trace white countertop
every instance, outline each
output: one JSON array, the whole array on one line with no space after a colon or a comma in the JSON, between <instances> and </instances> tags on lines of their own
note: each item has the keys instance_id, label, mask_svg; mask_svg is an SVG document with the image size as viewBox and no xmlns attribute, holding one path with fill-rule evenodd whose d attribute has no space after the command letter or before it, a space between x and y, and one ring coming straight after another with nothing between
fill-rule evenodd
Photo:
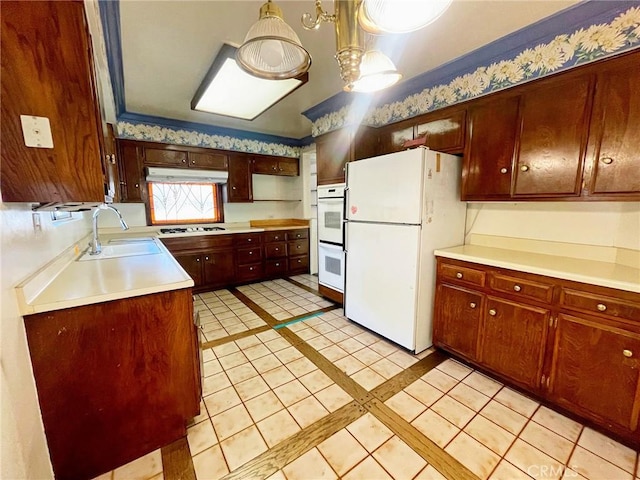
<instances>
[{"instance_id":1,"label":"white countertop","mask_svg":"<svg viewBox=\"0 0 640 480\"><path fill-rule=\"evenodd\" d=\"M456 247L437 250L433 253L437 256L536 274L634 292L640 293L640 269L615 263L588 260L563 256L552 255L474 245L463 245Z\"/></svg>"},{"instance_id":2,"label":"white countertop","mask_svg":"<svg viewBox=\"0 0 640 480\"><path fill-rule=\"evenodd\" d=\"M50 311L185 288L193 287L194 282L187 274L159 240L153 239L160 249L160 253L147 255L129 256L83 261L78 261L78 252L70 249L24 282L16 288L20 308L23 315ZM101 237L103 246L108 245L109 238L129 238L133 235L112 235Z\"/></svg>"}]
</instances>

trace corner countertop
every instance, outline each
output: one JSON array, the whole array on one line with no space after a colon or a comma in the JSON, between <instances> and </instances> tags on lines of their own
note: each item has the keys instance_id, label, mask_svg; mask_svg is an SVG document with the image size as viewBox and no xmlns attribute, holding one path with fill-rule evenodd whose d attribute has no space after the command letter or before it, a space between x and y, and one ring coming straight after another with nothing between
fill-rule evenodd
<instances>
[{"instance_id":1,"label":"corner countertop","mask_svg":"<svg viewBox=\"0 0 640 480\"><path fill-rule=\"evenodd\" d=\"M179 289L193 287L194 283L162 243L153 237L152 240L159 247L160 253L155 254L102 259L98 260L78 261L82 253L76 248L69 249L26 280L16 288L21 314L25 315L45 312ZM110 238L132 238L140 235L101 235L103 246L107 245Z\"/></svg>"},{"instance_id":2,"label":"corner countertop","mask_svg":"<svg viewBox=\"0 0 640 480\"><path fill-rule=\"evenodd\" d=\"M628 291L640 293L640 268L609 262L589 260L556 255L550 255L517 250L513 250L476 245L463 245L450 248L437 250L433 253L437 256L475 263L553 277Z\"/></svg>"}]
</instances>

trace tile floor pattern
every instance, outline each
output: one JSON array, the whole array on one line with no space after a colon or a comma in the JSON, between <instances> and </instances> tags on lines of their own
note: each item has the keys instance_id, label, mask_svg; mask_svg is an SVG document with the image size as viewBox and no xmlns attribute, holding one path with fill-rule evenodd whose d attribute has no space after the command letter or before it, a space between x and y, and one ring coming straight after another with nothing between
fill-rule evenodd
<instances>
[{"instance_id":1,"label":"tile floor pattern","mask_svg":"<svg viewBox=\"0 0 640 480\"><path fill-rule=\"evenodd\" d=\"M301 275L297 275L289 278L293 280L310 288L317 290L318 288L318 277L315 275L303 274Z\"/></svg>"},{"instance_id":2,"label":"tile floor pattern","mask_svg":"<svg viewBox=\"0 0 640 480\"><path fill-rule=\"evenodd\" d=\"M640 479L637 452L555 412L450 358L387 400L386 405L415 428L416 439L424 435L482 479L501 480L534 479L593 480ZM274 329L203 350L204 372L202 411L190 424L187 438L197 480L218 479L271 448L350 402L352 398ZM270 480L293 480L329 478L359 479L440 480L445 478L371 413L365 414L271 475ZM405 370L427 354L412 355L344 318L342 309L334 309L285 327L292 331L369 392L388 379ZM208 341L267 324L226 289L196 296L196 307L200 312ZM281 320L322 308L331 303L284 280L239 287L246 296ZM164 479L159 449L98 478L102 480ZM312 288L316 277L304 274L293 279Z\"/></svg>"},{"instance_id":3,"label":"tile floor pattern","mask_svg":"<svg viewBox=\"0 0 640 480\"><path fill-rule=\"evenodd\" d=\"M448 359L384 403L482 479L503 480L528 479L585 479L596 480L633 479L637 468L638 453L581 424L569 419L462 364Z\"/></svg>"},{"instance_id":4,"label":"tile floor pattern","mask_svg":"<svg viewBox=\"0 0 640 480\"><path fill-rule=\"evenodd\" d=\"M237 288L241 292L272 316L278 321L282 321L292 317L319 310L326 307L333 306L332 302L328 301L316 294L307 291L285 280L280 279L242 286Z\"/></svg>"},{"instance_id":5,"label":"tile floor pattern","mask_svg":"<svg viewBox=\"0 0 640 480\"><path fill-rule=\"evenodd\" d=\"M202 326L202 332L207 342L226 337L241 332L266 325L266 323L255 313L230 292L227 290L219 290L214 292L203 293L195 296L194 307L200 314L200 322Z\"/></svg>"}]
</instances>

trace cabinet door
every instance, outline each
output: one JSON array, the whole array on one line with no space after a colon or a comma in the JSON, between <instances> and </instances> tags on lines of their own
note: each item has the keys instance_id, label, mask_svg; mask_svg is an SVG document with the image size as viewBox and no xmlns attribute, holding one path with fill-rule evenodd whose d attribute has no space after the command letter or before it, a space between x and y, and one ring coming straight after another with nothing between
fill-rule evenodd
<instances>
[{"instance_id":1,"label":"cabinet door","mask_svg":"<svg viewBox=\"0 0 640 480\"><path fill-rule=\"evenodd\" d=\"M202 259L200 254L174 254L174 257L186 272L194 281L194 287L198 287L203 285L203 278Z\"/></svg>"},{"instance_id":2,"label":"cabinet door","mask_svg":"<svg viewBox=\"0 0 640 480\"><path fill-rule=\"evenodd\" d=\"M516 141L519 97L499 97L495 99L470 108L468 114L469 122L466 141L462 178L462 199L467 200L509 198L511 190L512 164Z\"/></svg>"},{"instance_id":3,"label":"cabinet door","mask_svg":"<svg viewBox=\"0 0 640 480\"><path fill-rule=\"evenodd\" d=\"M124 202L144 202L147 196L147 190L144 175L141 147L128 143L122 142L118 144L121 181L121 200Z\"/></svg>"},{"instance_id":4,"label":"cabinet door","mask_svg":"<svg viewBox=\"0 0 640 480\"><path fill-rule=\"evenodd\" d=\"M299 163L298 159L294 158L282 158L278 160L278 174L286 176L299 176Z\"/></svg>"},{"instance_id":5,"label":"cabinet door","mask_svg":"<svg viewBox=\"0 0 640 480\"><path fill-rule=\"evenodd\" d=\"M484 309L483 325L481 329L480 354L480 363L514 381L530 388L537 389L541 372L547 333L547 324L550 312L545 309L519 304L493 297L487 297Z\"/></svg>"},{"instance_id":6,"label":"cabinet door","mask_svg":"<svg viewBox=\"0 0 640 480\"><path fill-rule=\"evenodd\" d=\"M550 391L551 397L561 405L573 410L577 409L583 414L607 425L615 424L631 431L637 431L640 408L640 397L639 378L640 334L614 327L604 322L560 314L558 319L553 356Z\"/></svg>"},{"instance_id":7,"label":"cabinet door","mask_svg":"<svg viewBox=\"0 0 640 480\"><path fill-rule=\"evenodd\" d=\"M234 283L235 279L235 270L233 248L226 250L218 250L209 252L203 255L204 284L213 287L220 287L229 285Z\"/></svg>"},{"instance_id":8,"label":"cabinet door","mask_svg":"<svg viewBox=\"0 0 640 480\"><path fill-rule=\"evenodd\" d=\"M597 77L595 102L591 125L594 153L594 160L589 191L591 195L640 193L640 127L640 69L635 61L626 61L623 65L614 70L604 72Z\"/></svg>"},{"instance_id":9,"label":"cabinet door","mask_svg":"<svg viewBox=\"0 0 640 480\"><path fill-rule=\"evenodd\" d=\"M588 123L591 105L592 77L586 75L568 80L563 79L545 82L544 86L528 90L522 95L521 118L521 128L518 157L516 163L514 196L570 196L579 194L582 177L582 168L588 131Z\"/></svg>"},{"instance_id":10,"label":"cabinet door","mask_svg":"<svg viewBox=\"0 0 640 480\"><path fill-rule=\"evenodd\" d=\"M406 141L414 139L414 129L413 120L410 120L380 128L379 138L380 146L380 154L385 154L392 153L404 150L404 145Z\"/></svg>"},{"instance_id":11,"label":"cabinet door","mask_svg":"<svg viewBox=\"0 0 640 480\"><path fill-rule=\"evenodd\" d=\"M165 149L144 148L144 161L145 165L170 166L180 166L184 167L188 166L187 159L187 151L181 151Z\"/></svg>"},{"instance_id":12,"label":"cabinet door","mask_svg":"<svg viewBox=\"0 0 640 480\"><path fill-rule=\"evenodd\" d=\"M251 162L252 160L252 172L257 174L278 175L278 160L273 157L269 157L253 156Z\"/></svg>"},{"instance_id":13,"label":"cabinet door","mask_svg":"<svg viewBox=\"0 0 640 480\"><path fill-rule=\"evenodd\" d=\"M345 182L345 175L344 168L347 162L353 158L352 151L352 136L348 128L331 132L316 138L317 184L322 185Z\"/></svg>"},{"instance_id":14,"label":"cabinet door","mask_svg":"<svg viewBox=\"0 0 640 480\"><path fill-rule=\"evenodd\" d=\"M483 309L483 294L448 285L439 285L436 292L434 326L434 344L445 346L469 359L473 360L477 359L477 350L481 313Z\"/></svg>"},{"instance_id":15,"label":"cabinet door","mask_svg":"<svg viewBox=\"0 0 640 480\"><path fill-rule=\"evenodd\" d=\"M380 142L378 129L365 126L360 126L355 134L353 142L353 155L352 160L358 160L373 157L379 154Z\"/></svg>"},{"instance_id":16,"label":"cabinet door","mask_svg":"<svg viewBox=\"0 0 640 480\"><path fill-rule=\"evenodd\" d=\"M218 153L204 153L188 152L188 163L190 168L195 168L219 170L228 170L228 159L227 155Z\"/></svg>"},{"instance_id":17,"label":"cabinet door","mask_svg":"<svg viewBox=\"0 0 640 480\"><path fill-rule=\"evenodd\" d=\"M43 2L3 1L0 27L2 51L0 79L1 90L0 169L0 187L3 202L76 202L81 201L104 202L102 155L100 147L101 121L93 83L89 36L85 19L83 2ZM52 148L26 147L23 136L21 115L44 117L49 120L53 142Z\"/></svg>"},{"instance_id":18,"label":"cabinet door","mask_svg":"<svg viewBox=\"0 0 640 480\"><path fill-rule=\"evenodd\" d=\"M252 181L250 160L248 156L242 155L234 155L229 157L229 174L227 187L228 189L228 200L230 203L237 202L253 202L252 191Z\"/></svg>"},{"instance_id":19,"label":"cabinet door","mask_svg":"<svg viewBox=\"0 0 640 480\"><path fill-rule=\"evenodd\" d=\"M425 145L433 150L449 153L461 153L464 148L464 140L466 112L464 109L454 112L426 115L426 121L417 125L415 134L416 138L425 137Z\"/></svg>"}]
</instances>

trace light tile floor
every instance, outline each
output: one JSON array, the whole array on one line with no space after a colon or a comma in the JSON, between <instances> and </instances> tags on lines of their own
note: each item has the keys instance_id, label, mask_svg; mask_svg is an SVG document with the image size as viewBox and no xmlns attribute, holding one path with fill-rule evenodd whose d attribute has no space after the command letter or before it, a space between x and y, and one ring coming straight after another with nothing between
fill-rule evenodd
<instances>
[{"instance_id":1,"label":"light tile floor","mask_svg":"<svg viewBox=\"0 0 640 480\"><path fill-rule=\"evenodd\" d=\"M571 420L450 358L387 400L386 405L414 427L417 440L424 435L482 479L509 480L524 478L595 480L640 479L637 452ZM203 396L200 415L190 423L187 440L198 480L220 478L305 428L312 429L317 422L353 399L274 329L203 350L204 367ZM441 479L445 478L371 413L365 414L280 469L268 478L292 480L330 478L361 479ZM338 308L286 326L369 392L430 353L414 356L346 319ZM205 322L205 335L211 340L267 324L226 289L196 296L196 306ZM284 280L244 286L238 290L280 320L323 308L331 303ZM106 480L164 478L159 450L99 477ZM300 283L313 287L316 277L305 275L293 278Z\"/></svg>"},{"instance_id":2,"label":"light tile floor","mask_svg":"<svg viewBox=\"0 0 640 480\"><path fill-rule=\"evenodd\" d=\"M316 290L318 289L318 277L315 275L304 274L291 277L289 278L308 287L312 288Z\"/></svg>"}]
</instances>

